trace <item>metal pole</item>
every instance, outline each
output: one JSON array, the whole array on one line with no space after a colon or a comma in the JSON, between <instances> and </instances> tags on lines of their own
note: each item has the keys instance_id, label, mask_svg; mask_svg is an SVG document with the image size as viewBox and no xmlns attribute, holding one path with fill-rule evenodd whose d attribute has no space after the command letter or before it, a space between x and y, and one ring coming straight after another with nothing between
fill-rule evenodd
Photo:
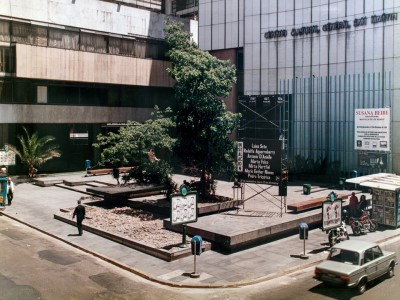
<instances>
[{"instance_id":1,"label":"metal pole","mask_svg":"<svg viewBox=\"0 0 400 300\"><path fill-rule=\"evenodd\" d=\"M303 259L308 259L308 257L305 252L306 244L306 229L304 226L303 231L303 254L299 257Z\"/></svg>"},{"instance_id":2,"label":"metal pole","mask_svg":"<svg viewBox=\"0 0 400 300\"><path fill-rule=\"evenodd\" d=\"M197 249L196 244L196 240L192 241L194 242L194 272L190 274L190 277L193 278L199 278L200 276L201 275L197 273L196 266L197 268L196 263ZM200 245L201 247L201 244Z\"/></svg>"},{"instance_id":3,"label":"metal pole","mask_svg":"<svg viewBox=\"0 0 400 300\"><path fill-rule=\"evenodd\" d=\"M194 240L194 251L195 249L194 254L194 274L198 273L196 271L196 255L197 257L196 249L197 251L196 244L196 240Z\"/></svg>"},{"instance_id":4,"label":"metal pole","mask_svg":"<svg viewBox=\"0 0 400 300\"><path fill-rule=\"evenodd\" d=\"M183 248L186 248L186 224L183 224L182 227L182 245L179 247Z\"/></svg>"}]
</instances>

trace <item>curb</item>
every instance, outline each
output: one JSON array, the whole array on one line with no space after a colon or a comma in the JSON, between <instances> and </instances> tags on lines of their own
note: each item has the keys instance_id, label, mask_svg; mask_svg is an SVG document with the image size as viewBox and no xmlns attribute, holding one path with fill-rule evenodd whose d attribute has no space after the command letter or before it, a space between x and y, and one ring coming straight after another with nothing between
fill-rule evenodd
<instances>
[{"instance_id":1,"label":"curb","mask_svg":"<svg viewBox=\"0 0 400 300\"><path fill-rule=\"evenodd\" d=\"M119 262L90 249L88 249L77 244L43 230L31 224L11 216L0 211L0 214L27 226L51 237L67 244L86 253L90 254L126 271L130 272L147 280L166 286L178 288L213 288L217 289L224 288L236 288L256 284L288 275L300 270L308 268L321 263L325 259L318 259L318 260L302 264L292 268L250 280L224 284L196 284L178 283L157 278L147 274L135 268ZM395 235L376 241L377 245L383 243L400 236L400 233Z\"/></svg>"}]
</instances>

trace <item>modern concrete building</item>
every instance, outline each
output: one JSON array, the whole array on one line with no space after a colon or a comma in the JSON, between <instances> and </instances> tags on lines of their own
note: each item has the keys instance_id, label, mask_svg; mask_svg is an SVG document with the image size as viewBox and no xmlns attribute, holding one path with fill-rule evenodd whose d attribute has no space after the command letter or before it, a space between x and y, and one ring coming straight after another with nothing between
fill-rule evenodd
<instances>
[{"instance_id":1,"label":"modern concrete building","mask_svg":"<svg viewBox=\"0 0 400 300\"><path fill-rule=\"evenodd\" d=\"M25 126L32 131L36 131L41 135L54 135L63 153L62 158L49 161L41 171L52 171L84 169L84 162L88 159L96 161L92 146L97 134L106 131L130 120L141 121L148 119L155 104L162 108L173 105L173 81L166 72L169 63L165 57L166 45L163 40L166 15L162 13L165 3L160 0L124 0L120 1L102 0L2 0L0 6L0 148L6 143L17 144L16 136L21 133L21 127ZM187 30L191 30L197 39L197 21L182 19Z\"/></svg>"},{"instance_id":2,"label":"modern concrete building","mask_svg":"<svg viewBox=\"0 0 400 300\"><path fill-rule=\"evenodd\" d=\"M322 165L326 161L329 167L346 175L381 171L400 173L400 106L398 101L400 97L400 0L231 0L199 0L199 47L221 57L230 57L239 67L239 83L233 101L242 95L269 96L281 96L287 104L289 129L284 134L289 157L293 168L309 167L311 162ZM304 162L306 166L296 165L295 160ZM236 109L240 111L240 103L236 102ZM375 120L385 122L377 124Z\"/></svg>"}]
</instances>

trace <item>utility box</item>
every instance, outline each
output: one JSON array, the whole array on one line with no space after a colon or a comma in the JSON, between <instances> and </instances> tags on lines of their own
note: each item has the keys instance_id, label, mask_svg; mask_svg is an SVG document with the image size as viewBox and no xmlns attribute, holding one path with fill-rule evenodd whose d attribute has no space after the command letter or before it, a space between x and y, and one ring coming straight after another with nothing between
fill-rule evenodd
<instances>
[{"instance_id":1,"label":"utility box","mask_svg":"<svg viewBox=\"0 0 400 300\"><path fill-rule=\"evenodd\" d=\"M311 184L303 184L303 194L306 195L310 195L311 191Z\"/></svg>"},{"instance_id":2,"label":"utility box","mask_svg":"<svg viewBox=\"0 0 400 300\"><path fill-rule=\"evenodd\" d=\"M191 240L191 249L192 255L201 255L202 251L202 237L198 235L195 235Z\"/></svg>"},{"instance_id":3,"label":"utility box","mask_svg":"<svg viewBox=\"0 0 400 300\"><path fill-rule=\"evenodd\" d=\"M301 240L305 240L308 239L308 225L305 223L303 222L299 224L299 237Z\"/></svg>"},{"instance_id":4,"label":"utility box","mask_svg":"<svg viewBox=\"0 0 400 300\"><path fill-rule=\"evenodd\" d=\"M279 196L287 196L287 180L280 180L279 183Z\"/></svg>"}]
</instances>

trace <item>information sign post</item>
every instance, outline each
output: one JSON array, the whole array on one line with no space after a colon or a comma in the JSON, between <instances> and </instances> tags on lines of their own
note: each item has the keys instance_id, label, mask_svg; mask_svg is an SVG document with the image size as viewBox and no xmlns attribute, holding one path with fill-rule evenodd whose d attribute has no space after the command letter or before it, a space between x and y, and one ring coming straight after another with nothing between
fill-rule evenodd
<instances>
[{"instance_id":1,"label":"information sign post","mask_svg":"<svg viewBox=\"0 0 400 300\"><path fill-rule=\"evenodd\" d=\"M171 195L171 203L170 220L172 226L177 225L182 225L182 243L181 247L186 247L186 224L189 223L197 222L197 192L188 192L187 187L182 184L180 191L182 192L179 194L175 194Z\"/></svg>"}]
</instances>

